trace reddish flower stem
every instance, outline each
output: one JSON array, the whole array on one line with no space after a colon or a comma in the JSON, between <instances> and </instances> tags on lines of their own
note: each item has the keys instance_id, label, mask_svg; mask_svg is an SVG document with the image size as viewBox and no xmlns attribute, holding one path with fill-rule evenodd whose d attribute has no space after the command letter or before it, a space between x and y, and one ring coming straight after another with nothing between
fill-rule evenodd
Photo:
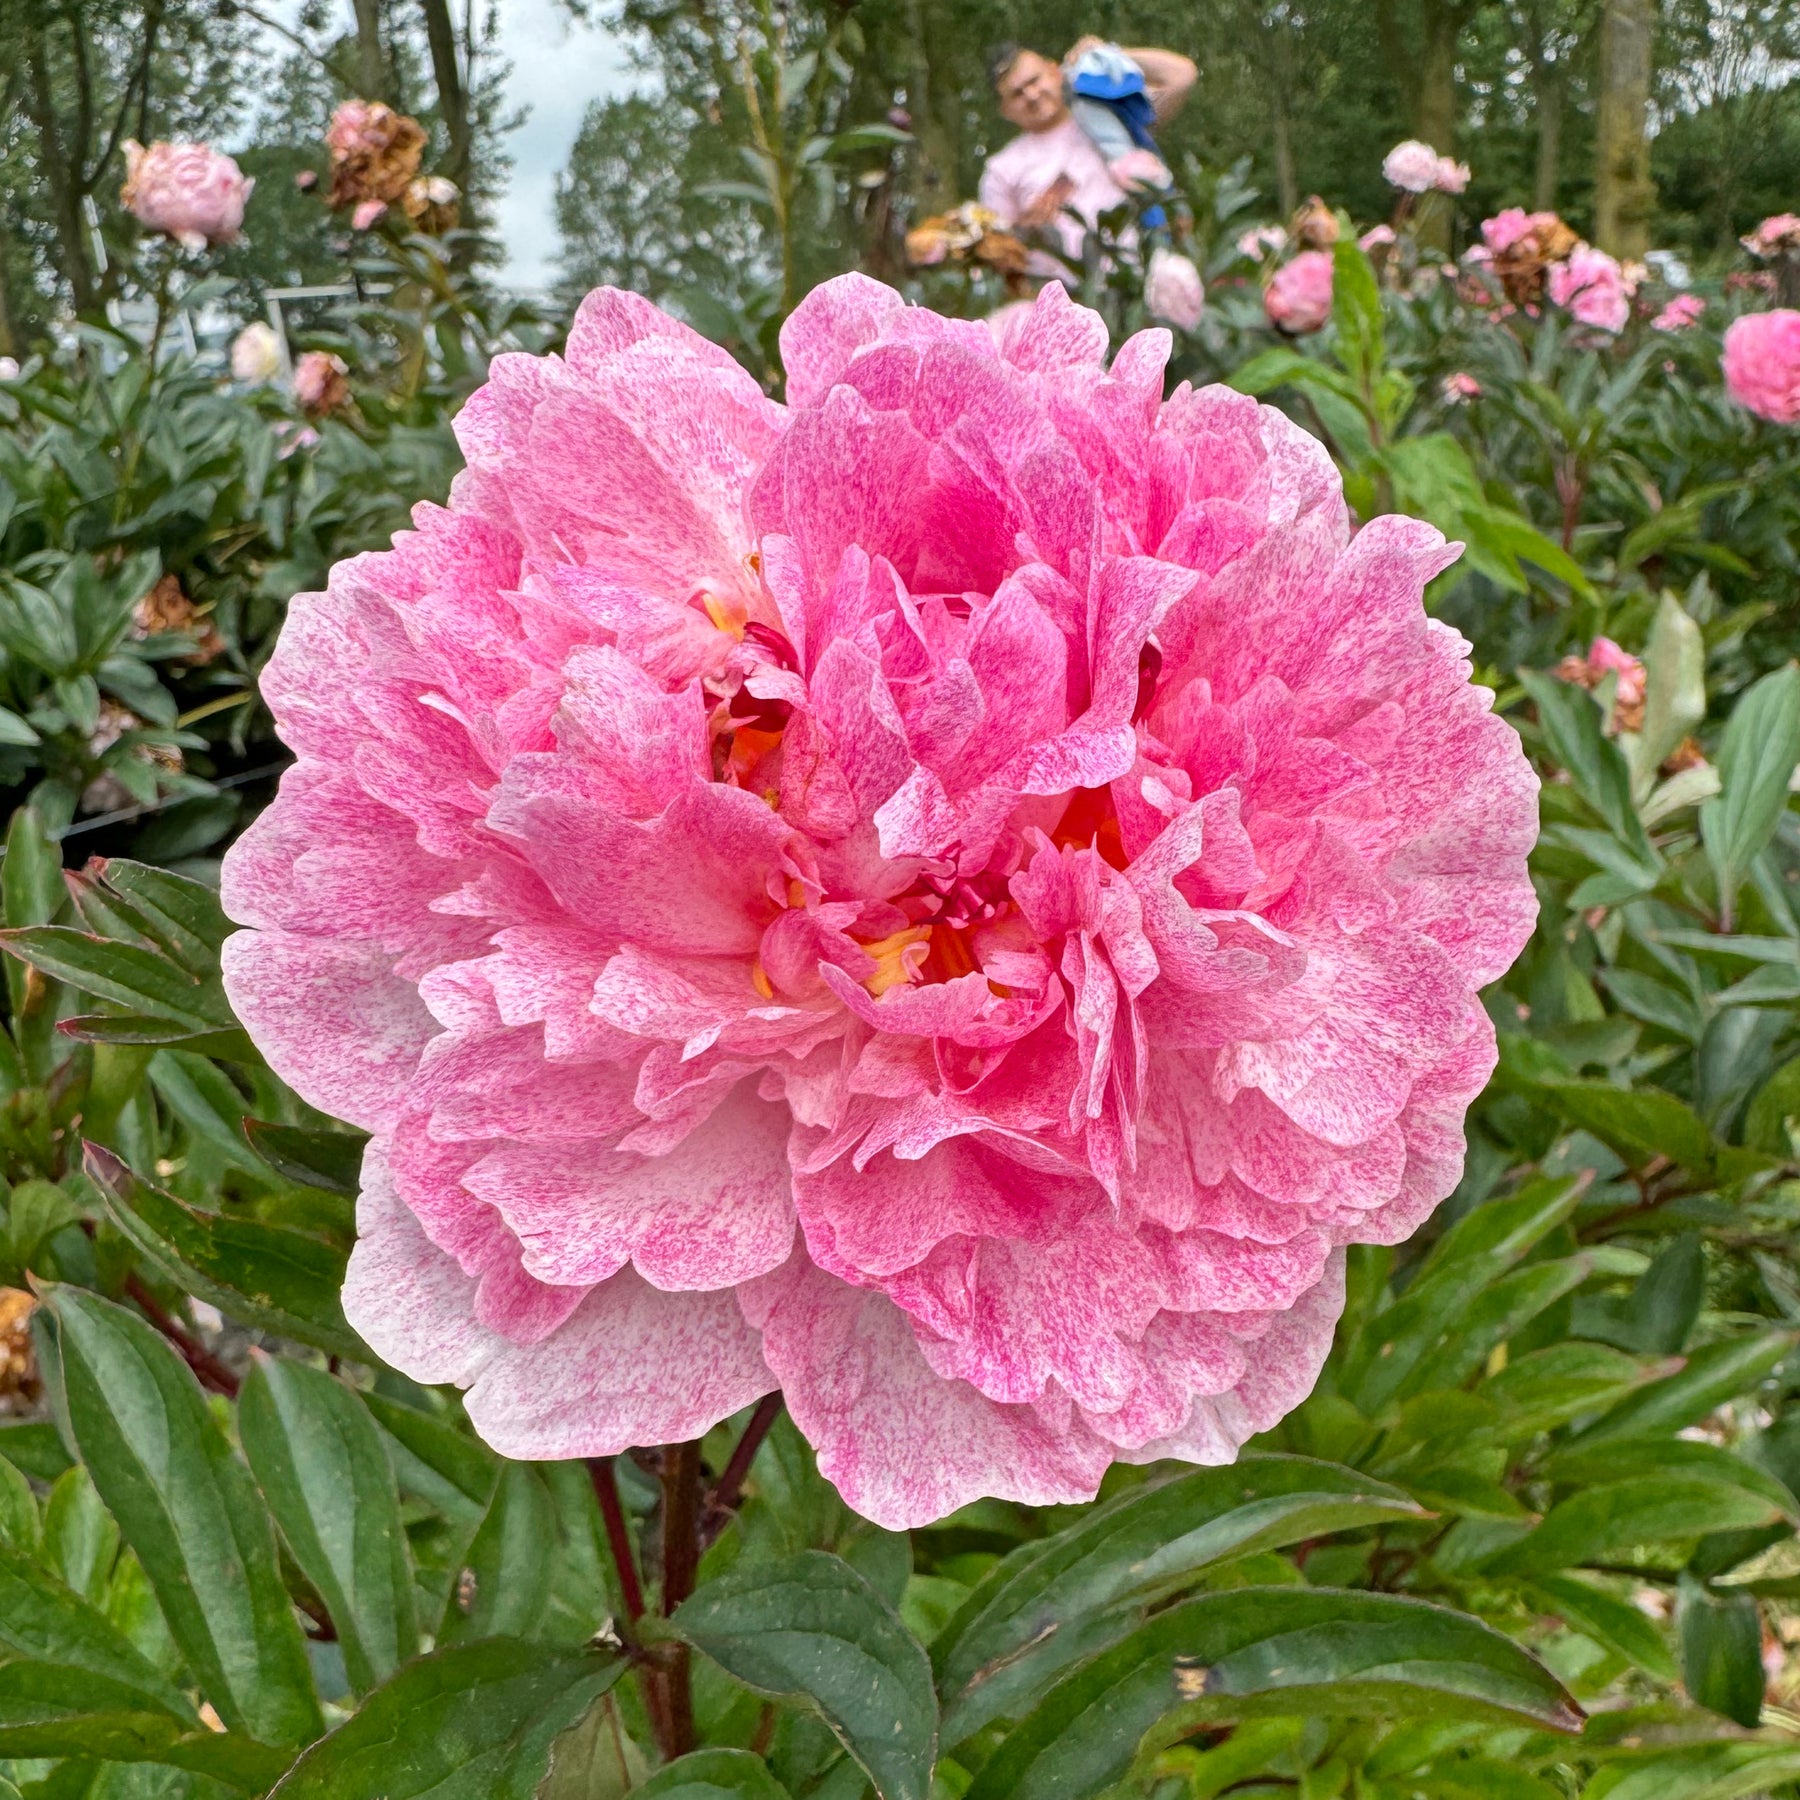
<instances>
[{"instance_id":1,"label":"reddish flower stem","mask_svg":"<svg viewBox=\"0 0 1800 1800\"><path fill-rule=\"evenodd\" d=\"M670 1617L694 1589L700 1552L700 1447L697 1441L667 1447L663 1457L663 1576L662 1611ZM671 1760L694 1749L697 1742L693 1717L690 1652L685 1644L674 1644L665 1669L668 1734L665 1748Z\"/></svg>"},{"instance_id":2,"label":"reddish flower stem","mask_svg":"<svg viewBox=\"0 0 1800 1800\"><path fill-rule=\"evenodd\" d=\"M203 1385L228 1398L236 1398L241 1384L239 1377L171 1316L157 1301L137 1274L127 1277L125 1291L154 1327L171 1342Z\"/></svg>"},{"instance_id":3,"label":"reddish flower stem","mask_svg":"<svg viewBox=\"0 0 1800 1800\"><path fill-rule=\"evenodd\" d=\"M615 1567L628 1622L634 1626L644 1611L642 1591L610 1456L589 1459L588 1466Z\"/></svg>"},{"instance_id":4,"label":"reddish flower stem","mask_svg":"<svg viewBox=\"0 0 1800 1800\"><path fill-rule=\"evenodd\" d=\"M703 1543L710 1543L721 1531L738 1504L742 1488L756 1455L783 1406L783 1396L777 1391L764 1397L758 1404L708 1500L701 1526Z\"/></svg>"}]
</instances>

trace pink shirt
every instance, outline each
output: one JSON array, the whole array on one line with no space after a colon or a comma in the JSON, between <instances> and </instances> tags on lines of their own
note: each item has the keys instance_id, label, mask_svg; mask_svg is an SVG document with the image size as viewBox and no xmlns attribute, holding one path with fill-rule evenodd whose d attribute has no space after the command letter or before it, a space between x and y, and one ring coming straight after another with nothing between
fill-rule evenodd
<instances>
[{"instance_id":1,"label":"pink shirt","mask_svg":"<svg viewBox=\"0 0 1800 1800\"><path fill-rule=\"evenodd\" d=\"M1122 204L1128 197L1073 116L1042 132L1022 132L987 159L979 184L979 200L1005 224L1016 225L1022 213L1061 176L1068 175L1075 188L1066 205L1091 227L1103 213ZM1081 257L1083 226L1065 212L1055 222L1066 254L1074 259Z\"/></svg>"}]
</instances>

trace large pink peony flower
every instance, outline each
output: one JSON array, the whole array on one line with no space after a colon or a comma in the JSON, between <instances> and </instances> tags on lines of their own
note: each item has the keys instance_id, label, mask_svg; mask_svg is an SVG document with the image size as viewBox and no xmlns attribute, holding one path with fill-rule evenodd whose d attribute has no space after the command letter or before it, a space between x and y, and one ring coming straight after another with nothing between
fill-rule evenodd
<instances>
[{"instance_id":1,"label":"large pink peony flower","mask_svg":"<svg viewBox=\"0 0 1800 1800\"><path fill-rule=\"evenodd\" d=\"M128 174L120 193L121 204L145 226L174 238L186 249L199 250L237 238L255 179L245 177L232 158L203 144L155 142L147 148L130 139L124 144Z\"/></svg>"},{"instance_id":2,"label":"large pink peony flower","mask_svg":"<svg viewBox=\"0 0 1800 1800\"><path fill-rule=\"evenodd\" d=\"M371 1130L345 1309L376 1350L421 1381L463 1383L478 1431L507 1455L560 1459L689 1438L776 1387L849 1503L890 1527L930 1521L975 1496L1082 1500L1114 1459L1224 1461L1309 1391L1341 1308L1343 1244L1403 1239L1457 1181L1464 1110L1493 1067L1494 1035L1475 991L1504 971L1531 929L1535 778L1421 590L1457 553L1427 524L1387 515L1354 535L1325 451L1280 414L1222 387L1162 397L1169 333L1145 331L1108 362L1105 325L1053 284L994 335L851 275L815 291L782 329L789 404L774 405L728 356L630 293L590 295L559 357L500 356L456 423L468 464L444 509L294 603L263 688L298 762L225 865L228 991L273 1065L313 1103Z\"/></svg>"},{"instance_id":3,"label":"large pink peony flower","mask_svg":"<svg viewBox=\"0 0 1800 1800\"><path fill-rule=\"evenodd\" d=\"M1300 253L1275 272L1264 292L1266 316L1281 330L1293 335L1303 335L1321 329L1331 315L1334 281L1334 262L1331 252L1309 251Z\"/></svg>"},{"instance_id":4,"label":"large pink peony flower","mask_svg":"<svg viewBox=\"0 0 1800 1800\"><path fill-rule=\"evenodd\" d=\"M1763 418L1782 424L1800 423L1800 310L1779 309L1742 315L1730 325L1724 336L1722 366L1727 389L1735 400Z\"/></svg>"},{"instance_id":5,"label":"large pink peony flower","mask_svg":"<svg viewBox=\"0 0 1800 1800\"><path fill-rule=\"evenodd\" d=\"M1584 244L1577 245L1566 260L1552 265L1548 279L1550 298L1580 322L1614 334L1623 329L1630 317L1629 295L1620 263L1606 252Z\"/></svg>"}]
</instances>

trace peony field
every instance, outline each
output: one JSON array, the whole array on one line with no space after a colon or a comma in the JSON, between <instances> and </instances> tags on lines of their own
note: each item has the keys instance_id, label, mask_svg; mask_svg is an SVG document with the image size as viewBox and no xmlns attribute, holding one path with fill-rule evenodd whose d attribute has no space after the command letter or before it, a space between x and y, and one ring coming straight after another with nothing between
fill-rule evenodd
<instances>
[{"instance_id":1,"label":"peony field","mask_svg":"<svg viewBox=\"0 0 1800 1800\"><path fill-rule=\"evenodd\" d=\"M782 0L778 5L20 0L0 33L0 1800L1800 1800L1800 8L1786 0L1157 0L1092 15L971 0Z\"/></svg>"}]
</instances>

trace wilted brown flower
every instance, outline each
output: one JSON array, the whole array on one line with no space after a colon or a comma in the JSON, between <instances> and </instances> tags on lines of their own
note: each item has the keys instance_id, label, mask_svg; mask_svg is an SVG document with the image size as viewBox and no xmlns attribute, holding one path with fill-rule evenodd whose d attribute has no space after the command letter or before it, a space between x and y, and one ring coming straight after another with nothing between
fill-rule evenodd
<instances>
[{"instance_id":1,"label":"wilted brown flower","mask_svg":"<svg viewBox=\"0 0 1800 1800\"><path fill-rule=\"evenodd\" d=\"M165 574L139 600L134 608L132 636L140 640L157 634L190 633L196 640L193 654L179 660L194 665L209 663L225 649L225 642L209 616L199 614L174 574Z\"/></svg>"},{"instance_id":2,"label":"wilted brown flower","mask_svg":"<svg viewBox=\"0 0 1800 1800\"><path fill-rule=\"evenodd\" d=\"M142 725L143 721L116 700L103 699L98 721L86 744L90 758L100 757L130 731ZM87 813L111 812L134 806L138 799L115 772L103 770L86 784L80 798L80 809ZM183 770L183 755L177 746L157 743L138 743L129 750L134 759L171 774Z\"/></svg>"},{"instance_id":3,"label":"wilted brown flower","mask_svg":"<svg viewBox=\"0 0 1800 1800\"><path fill-rule=\"evenodd\" d=\"M0 1405L16 1400L29 1400L35 1396L40 1384L30 1332L30 1318L35 1306L34 1297L27 1291L0 1287Z\"/></svg>"},{"instance_id":4,"label":"wilted brown flower","mask_svg":"<svg viewBox=\"0 0 1800 1800\"><path fill-rule=\"evenodd\" d=\"M1307 198L1295 213L1290 225L1290 237L1306 249L1328 250L1337 242L1340 232L1337 216L1316 193Z\"/></svg>"},{"instance_id":5,"label":"wilted brown flower","mask_svg":"<svg viewBox=\"0 0 1800 1800\"><path fill-rule=\"evenodd\" d=\"M402 208L418 230L435 235L454 229L458 225L460 192L456 184L442 176L416 177L409 183L402 199Z\"/></svg>"},{"instance_id":6,"label":"wilted brown flower","mask_svg":"<svg viewBox=\"0 0 1800 1800\"><path fill-rule=\"evenodd\" d=\"M1491 265L1511 302L1521 306L1538 302L1543 297L1548 268L1567 259L1581 241L1575 231L1554 214L1533 215L1531 226L1493 254Z\"/></svg>"},{"instance_id":7,"label":"wilted brown flower","mask_svg":"<svg viewBox=\"0 0 1800 1800\"><path fill-rule=\"evenodd\" d=\"M326 138L331 160L330 206L339 208L369 201L398 202L418 173L428 134L418 122L382 103L353 99L342 104L334 114Z\"/></svg>"},{"instance_id":8,"label":"wilted brown flower","mask_svg":"<svg viewBox=\"0 0 1800 1800\"><path fill-rule=\"evenodd\" d=\"M950 211L924 220L905 236L907 260L915 266L934 266L948 260L961 264L973 260L1008 276L1023 276L1029 262L1029 250L1021 240L1001 228L998 216L979 204L967 202Z\"/></svg>"}]
</instances>

